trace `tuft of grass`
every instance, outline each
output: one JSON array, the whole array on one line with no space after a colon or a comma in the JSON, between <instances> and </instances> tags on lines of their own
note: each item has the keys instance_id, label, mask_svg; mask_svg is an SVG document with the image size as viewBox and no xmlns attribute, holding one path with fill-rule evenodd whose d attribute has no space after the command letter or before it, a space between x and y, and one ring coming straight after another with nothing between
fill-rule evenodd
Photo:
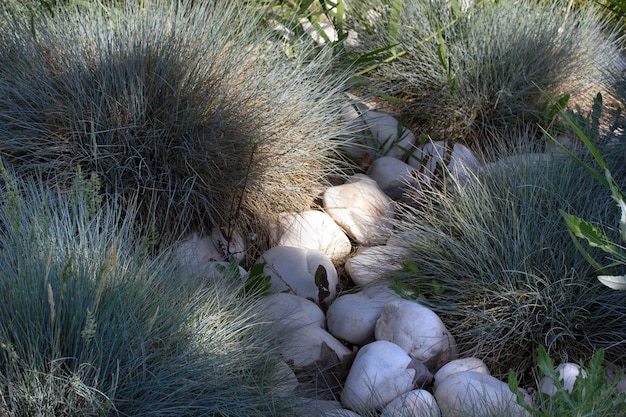
<instances>
[{"instance_id":1,"label":"tuft of grass","mask_svg":"<svg viewBox=\"0 0 626 417\"><path fill-rule=\"evenodd\" d=\"M80 178L71 192L49 187L41 180L15 181L4 171L3 192L0 201L0 385L0 414L8 417L39 416L274 416L288 409L288 399L276 393L279 356L267 334L256 320L257 305L253 298L240 296L246 283L226 274L226 280L206 283L201 277L185 275L167 250L157 257L148 257L144 248L133 243L136 232L132 216L128 218L120 207L105 201L96 207L83 197L92 194L94 182Z\"/></svg>"},{"instance_id":2,"label":"tuft of grass","mask_svg":"<svg viewBox=\"0 0 626 417\"><path fill-rule=\"evenodd\" d=\"M612 92L625 67L620 51L617 31L609 32L607 20L590 4L570 9L564 1L497 1L485 0L473 2L420 0L403 3L400 22L394 22L393 6L373 8L372 28L360 34L366 52L377 51L375 63L362 72L390 94L404 101L406 114L419 130L428 132L435 140L455 139L473 145L485 144L491 132L505 129L524 130L540 122L546 93L553 97L570 94L574 103L588 103L597 91ZM360 58L369 66L373 57L370 52ZM364 2L361 7L372 7L370 3Z\"/></svg>"},{"instance_id":3,"label":"tuft of grass","mask_svg":"<svg viewBox=\"0 0 626 417\"><path fill-rule=\"evenodd\" d=\"M95 2L77 7L59 5L52 13L21 13L8 6L0 7L0 26L5 34L0 41L0 153L18 173L33 172L62 183L80 166L85 173L97 172L107 198L118 198L123 205L139 192L138 223L172 235L219 227L230 237L235 229L254 232L261 238L271 216L280 211L295 211L307 208L341 162L335 151L342 128L338 119L342 74L329 74L330 54L319 54L310 59L288 58L259 23L259 17L238 2L160 1L125 2L123 6L105 7Z\"/></svg>"},{"instance_id":4,"label":"tuft of grass","mask_svg":"<svg viewBox=\"0 0 626 417\"><path fill-rule=\"evenodd\" d=\"M426 190L414 196L414 204L405 204L392 242L407 251L408 255L399 261L411 266L395 276L396 284L425 296L455 337L462 355L480 357L496 375L505 375L509 369L515 370L526 383L532 380L534 349L543 344L553 357L566 361L570 358L589 358L599 348L605 348L607 358L622 364L626 353L626 323L623 319L626 312L623 295L602 286L595 277L596 273L579 252L564 226L559 210L574 212L606 224L613 224L620 216L611 199L601 198L603 187L581 167L564 155L547 161L520 154L509 163L482 170L475 180L435 190ZM615 178L623 178L623 152L612 152L610 166L618 170Z\"/></svg>"}]
</instances>

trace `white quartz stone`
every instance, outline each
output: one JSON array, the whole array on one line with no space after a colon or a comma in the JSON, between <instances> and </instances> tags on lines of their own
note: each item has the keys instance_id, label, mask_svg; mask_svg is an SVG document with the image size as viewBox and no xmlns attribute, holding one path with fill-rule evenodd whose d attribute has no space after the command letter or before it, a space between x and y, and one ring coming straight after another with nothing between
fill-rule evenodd
<instances>
[{"instance_id":1,"label":"white quartz stone","mask_svg":"<svg viewBox=\"0 0 626 417\"><path fill-rule=\"evenodd\" d=\"M404 253L404 249L391 245L379 245L381 246L364 247L360 248L355 255L347 260L344 268L354 283L359 286L365 286L387 277L391 272L402 270L402 265L400 261Z\"/></svg>"},{"instance_id":2,"label":"white quartz stone","mask_svg":"<svg viewBox=\"0 0 626 417\"><path fill-rule=\"evenodd\" d=\"M272 278L270 291L276 293L285 291L311 300L318 304L324 304L329 305L335 299L337 292L338 278L336 269L328 256L317 250L285 246L277 246L270 249L260 256L256 263L265 263L264 273Z\"/></svg>"},{"instance_id":3,"label":"white quartz stone","mask_svg":"<svg viewBox=\"0 0 626 417\"><path fill-rule=\"evenodd\" d=\"M388 404L382 411L381 417L440 417L440 411L435 399L431 393L422 389L418 389L407 392L401 395Z\"/></svg>"},{"instance_id":4,"label":"white quartz stone","mask_svg":"<svg viewBox=\"0 0 626 417\"><path fill-rule=\"evenodd\" d=\"M281 293L265 295L259 301L261 308L261 313L263 321L271 324L281 330L286 331L290 329L299 328L307 326L325 327L325 317L324 313L319 306L315 303L302 297L289 293Z\"/></svg>"},{"instance_id":5,"label":"white quartz stone","mask_svg":"<svg viewBox=\"0 0 626 417\"><path fill-rule=\"evenodd\" d=\"M418 186L418 179L420 176L419 170L394 157L384 156L374 160L369 167L368 172L368 176L375 180L379 186L387 195L393 199L397 199L401 197L404 191L408 187L414 187Z\"/></svg>"},{"instance_id":6,"label":"white quartz stone","mask_svg":"<svg viewBox=\"0 0 626 417\"><path fill-rule=\"evenodd\" d=\"M326 211L354 240L363 245L375 245L385 243L392 231L392 221L396 213L396 208L394 203L380 188L374 180L362 174L357 174L344 184L328 188L323 194L323 204Z\"/></svg>"},{"instance_id":7,"label":"white quartz stone","mask_svg":"<svg viewBox=\"0 0 626 417\"><path fill-rule=\"evenodd\" d=\"M451 375L440 383L434 395L443 415L447 417L463 417L467 416L480 417L502 416L519 417L530 415L517 402L515 393L511 392L507 384L487 374L471 371L463 371Z\"/></svg>"},{"instance_id":8,"label":"white quartz stone","mask_svg":"<svg viewBox=\"0 0 626 417\"><path fill-rule=\"evenodd\" d=\"M432 310L414 301L402 299L388 302L381 310L381 315L376 325L375 335L377 340L386 340L394 343L403 348L410 356L426 365L431 372L435 372L446 363L455 358L456 352L456 342L441 320Z\"/></svg>"},{"instance_id":9,"label":"white quartz stone","mask_svg":"<svg viewBox=\"0 0 626 417\"><path fill-rule=\"evenodd\" d=\"M298 213L282 213L280 216L280 223L276 228L274 232L274 240L277 246L288 246L299 247L318 250L326 254L333 260L339 260L344 258L351 253L352 247L350 240L344 232L330 216L325 212L314 210L311 210Z\"/></svg>"},{"instance_id":10,"label":"white quartz stone","mask_svg":"<svg viewBox=\"0 0 626 417\"><path fill-rule=\"evenodd\" d=\"M359 350L347 377L341 397L342 404L347 408L357 412L379 410L403 393L410 391L414 388L414 379L416 372L411 366L412 360L404 350L391 342L383 341L376 341L366 345Z\"/></svg>"},{"instance_id":11,"label":"white quartz stone","mask_svg":"<svg viewBox=\"0 0 626 417\"><path fill-rule=\"evenodd\" d=\"M457 373L465 371L473 371L489 375L490 374L489 370L483 361L477 358L470 357L468 358L455 359L447 363L436 372L434 376L433 389L436 390L439 384L451 375Z\"/></svg>"}]
</instances>

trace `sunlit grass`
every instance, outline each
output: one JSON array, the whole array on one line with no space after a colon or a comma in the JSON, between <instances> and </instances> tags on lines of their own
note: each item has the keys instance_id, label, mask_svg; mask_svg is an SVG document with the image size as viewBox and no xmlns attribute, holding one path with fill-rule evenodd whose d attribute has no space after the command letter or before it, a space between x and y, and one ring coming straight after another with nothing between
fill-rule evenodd
<instances>
[{"instance_id":1,"label":"sunlit grass","mask_svg":"<svg viewBox=\"0 0 626 417\"><path fill-rule=\"evenodd\" d=\"M240 297L243 281L229 275L222 281L205 282L203 277L185 274L175 258L165 252L156 258L150 258L140 245L135 244L139 232L131 217L126 217L117 205L105 203L98 207L85 204L84 193L92 184L69 193L47 188L41 181L10 181L5 183L0 214L0 317L0 413L9 416L86 416L90 415L175 416L185 415L262 416L277 415L290 405L276 390L279 357L267 332L256 323L256 305L253 299Z\"/></svg>"}]
</instances>

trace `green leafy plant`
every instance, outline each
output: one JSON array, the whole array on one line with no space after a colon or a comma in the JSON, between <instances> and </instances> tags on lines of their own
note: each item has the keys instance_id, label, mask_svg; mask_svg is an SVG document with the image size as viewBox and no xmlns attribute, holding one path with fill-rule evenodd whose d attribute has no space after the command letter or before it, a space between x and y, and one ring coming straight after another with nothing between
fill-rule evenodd
<instances>
[{"instance_id":1,"label":"green leafy plant","mask_svg":"<svg viewBox=\"0 0 626 417\"><path fill-rule=\"evenodd\" d=\"M578 249L594 268L603 274L597 277L604 285L617 290L626 290L626 276L609 274L609 270L613 267L626 265L626 249L623 245L616 243L599 227L594 225L588 221L560 209L561 214L565 220L569 232ZM591 137L574 117L575 113L561 110L560 116L565 124L585 146L601 170L599 171L583 160L573 151L559 142L553 136L548 135L562 150L581 166L609 192L611 198L616 204L620 212L618 232L622 242L626 242L626 195L621 187L613 177L608 166ZM602 97L599 93L595 99L594 110L584 126L588 126L588 131L596 132L598 137L599 121L599 109L602 104ZM603 264L595 260L583 246L576 239L584 239L589 246L601 249L608 257L611 262L607 264Z\"/></svg>"},{"instance_id":2,"label":"green leafy plant","mask_svg":"<svg viewBox=\"0 0 626 417\"><path fill-rule=\"evenodd\" d=\"M235 257L231 257L228 262L228 266L218 265L218 270L230 278L244 283L239 296L246 297L251 297L270 294L271 284L271 277L265 274L264 273L265 263L255 263L250 269L246 275L242 276L239 263Z\"/></svg>"},{"instance_id":3,"label":"green leafy plant","mask_svg":"<svg viewBox=\"0 0 626 417\"><path fill-rule=\"evenodd\" d=\"M584 417L582 416L595 417L621 416L626 410L626 393L616 393L616 387L619 382L609 383L603 366L604 352L601 348L593 355L587 367L581 362L581 371L578 375L571 391L567 390L563 381L555 370L554 363L543 346L539 345L537 363L542 375L550 379L554 384L556 391L552 396L538 391L536 399L536 405L532 407L528 405L521 390L514 372L510 371L508 380L510 389L517 395L517 402L533 416L544 417L561 416Z\"/></svg>"}]
</instances>

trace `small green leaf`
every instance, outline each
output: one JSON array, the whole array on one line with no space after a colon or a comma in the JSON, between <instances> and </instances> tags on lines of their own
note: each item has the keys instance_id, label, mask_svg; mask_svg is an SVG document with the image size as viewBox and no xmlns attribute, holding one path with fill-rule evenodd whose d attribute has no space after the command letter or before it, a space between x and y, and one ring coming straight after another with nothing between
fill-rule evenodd
<instances>
[{"instance_id":1,"label":"small green leaf","mask_svg":"<svg viewBox=\"0 0 626 417\"><path fill-rule=\"evenodd\" d=\"M403 264L403 265L406 270L412 273L417 274L419 270L418 266L417 265L414 261L409 261Z\"/></svg>"},{"instance_id":2,"label":"small green leaf","mask_svg":"<svg viewBox=\"0 0 626 417\"><path fill-rule=\"evenodd\" d=\"M444 288L438 281L433 279L431 282L433 295L437 296L441 296L443 294L444 290Z\"/></svg>"},{"instance_id":3,"label":"small green leaf","mask_svg":"<svg viewBox=\"0 0 626 417\"><path fill-rule=\"evenodd\" d=\"M538 366L542 374L554 380L556 380L555 383L558 386L557 382L559 378L554 368L554 363L543 346L539 345L538 350L537 366ZM560 385L563 385L562 381Z\"/></svg>"},{"instance_id":4,"label":"small green leaf","mask_svg":"<svg viewBox=\"0 0 626 417\"><path fill-rule=\"evenodd\" d=\"M373 50L362 55L355 61L355 64L362 64L372 62L377 62L385 58L386 52L391 51L395 56L395 49L397 46L397 44L393 44L384 47Z\"/></svg>"},{"instance_id":5,"label":"small green leaf","mask_svg":"<svg viewBox=\"0 0 626 417\"><path fill-rule=\"evenodd\" d=\"M565 219L567 227L573 234L579 238L586 239L590 246L599 248L607 253L622 257L626 256L622 248L611 241L599 228L584 220L560 210L561 214Z\"/></svg>"},{"instance_id":6,"label":"small green leaf","mask_svg":"<svg viewBox=\"0 0 626 417\"><path fill-rule=\"evenodd\" d=\"M459 2L459 0L451 0L450 2L451 8L455 18L457 19L461 17L462 15L462 11Z\"/></svg>"},{"instance_id":7,"label":"small green leaf","mask_svg":"<svg viewBox=\"0 0 626 417\"><path fill-rule=\"evenodd\" d=\"M565 95L558 99L555 104L551 106L548 112L547 119L548 122L553 120L556 116L566 109L566 107L570 99L570 95L569 94L565 94Z\"/></svg>"},{"instance_id":8,"label":"small green leaf","mask_svg":"<svg viewBox=\"0 0 626 417\"><path fill-rule=\"evenodd\" d=\"M445 41L441 32L439 32L438 35L439 44L438 55L439 60L442 66L446 71L449 75L450 70L449 65L449 61L447 58L447 54L445 45Z\"/></svg>"},{"instance_id":9,"label":"small green leaf","mask_svg":"<svg viewBox=\"0 0 626 417\"><path fill-rule=\"evenodd\" d=\"M266 264L264 262L253 265L245 279L244 285L240 292L240 296L252 296L265 295L270 293L271 285L271 276L264 274ZM235 259L236 270L235 268L236 274L239 274L239 268ZM234 257L230 258L234 260Z\"/></svg>"},{"instance_id":10,"label":"small green leaf","mask_svg":"<svg viewBox=\"0 0 626 417\"><path fill-rule=\"evenodd\" d=\"M398 44L398 32L400 25L403 4L403 0L394 0L392 4L391 13L388 30L388 34L390 41L392 45L391 51L393 55L396 55L397 53L396 45Z\"/></svg>"}]
</instances>

